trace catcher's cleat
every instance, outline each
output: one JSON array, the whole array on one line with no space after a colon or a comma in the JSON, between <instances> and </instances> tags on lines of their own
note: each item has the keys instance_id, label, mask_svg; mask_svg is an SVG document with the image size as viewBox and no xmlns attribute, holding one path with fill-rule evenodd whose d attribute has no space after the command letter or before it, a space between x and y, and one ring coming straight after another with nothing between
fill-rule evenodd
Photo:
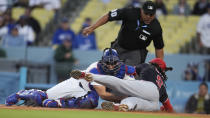
<instances>
[{"instance_id":1,"label":"catcher's cleat","mask_svg":"<svg viewBox=\"0 0 210 118\"><path fill-rule=\"evenodd\" d=\"M128 111L128 106L124 104L121 104L117 105L111 102L103 102L101 105L102 109L110 111Z\"/></svg>"},{"instance_id":2,"label":"catcher's cleat","mask_svg":"<svg viewBox=\"0 0 210 118\"><path fill-rule=\"evenodd\" d=\"M85 77L85 73L80 71L81 70L73 70L70 74L70 76L76 79L84 78Z\"/></svg>"}]
</instances>

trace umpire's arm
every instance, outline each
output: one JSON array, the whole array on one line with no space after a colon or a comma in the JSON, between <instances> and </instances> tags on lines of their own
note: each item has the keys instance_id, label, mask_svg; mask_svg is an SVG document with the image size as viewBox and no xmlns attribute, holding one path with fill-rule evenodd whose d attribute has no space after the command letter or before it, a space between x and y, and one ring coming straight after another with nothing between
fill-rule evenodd
<instances>
[{"instance_id":1,"label":"umpire's arm","mask_svg":"<svg viewBox=\"0 0 210 118\"><path fill-rule=\"evenodd\" d=\"M83 35L87 36L88 35L94 31L96 29L101 26L105 24L109 21L120 20L122 20L125 14L126 9L116 9L114 10L113 10L107 13L98 19L95 23L88 27L83 30Z\"/></svg>"},{"instance_id":2,"label":"umpire's arm","mask_svg":"<svg viewBox=\"0 0 210 118\"><path fill-rule=\"evenodd\" d=\"M157 28L155 32L157 34L154 34L153 39L154 46L155 48L155 52L156 58L159 58L164 59L164 43L162 33L162 29L160 25L159 24L159 28Z\"/></svg>"},{"instance_id":3,"label":"umpire's arm","mask_svg":"<svg viewBox=\"0 0 210 118\"><path fill-rule=\"evenodd\" d=\"M161 49L155 49L155 53L157 59L158 58L164 59L164 52L163 48Z\"/></svg>"},{"instance_id":4,"label":"umpire's arm","mask_svg":"<svg viewBox=\"0 0 210 118\"><path fill-rule=\"evenodd\" d=\"M108 14L109 13L106 14L97 20L96 23L95 23L92 25L88 27L83 30L83 35L87 36L91 33L97 28L107 23L108 21L108 16L109 18Z\"/></svg>"},{"instance_id":5,"label":"umpire's arm","mask_svg":"<svg viewBox=\"0 0 210 118\"><path fill-rule=\"evenodd\" d=\"M155 48L155 52L156 58L160 58L164 60L164 44L163 37L162 28L159 22L159 20L156 25L154 27L154 32L153 30L154 34L152 35L153 43Z\"/></svg>"}]
</instances>

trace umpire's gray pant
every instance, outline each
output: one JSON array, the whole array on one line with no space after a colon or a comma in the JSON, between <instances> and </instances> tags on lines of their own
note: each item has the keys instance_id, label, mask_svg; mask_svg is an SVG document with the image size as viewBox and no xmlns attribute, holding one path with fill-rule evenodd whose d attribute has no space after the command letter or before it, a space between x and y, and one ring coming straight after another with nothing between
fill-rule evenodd
<instances>
[{"instance_id":1,"label":"umpire's gray pant","mask_svg":"<svg viewBox=\"0 0 210 118\"><path fill-rule=\"evenodd\" d=\"M129 109L131 110L131 109L147 111L154 111L159 110L159 92L157 86L153 83L148 81L140 80L123 80L113 76L105 75L100 75L92 74L93 78L94 81L107 87L112 89L112 90L117 92L123 95L129 96L131 97L126 98L121 101L121 104L124 104L128 105Z\"/></svg>"},{"instance_id":2,"label":"umpire's gray pant","mask_svg":"<svg viewBox=\"0 0 210 118\"><path fill-rule=\"evenodd\" d=\"M111 44L111 47L114 49L116 49L119 55L120 59L124 61L125 64L134 66L138 64L144 63L148 52L146 49L144 49L130 50L122 48L118 43L117 39L116 41Z\"/></svg>"}]
</instances>

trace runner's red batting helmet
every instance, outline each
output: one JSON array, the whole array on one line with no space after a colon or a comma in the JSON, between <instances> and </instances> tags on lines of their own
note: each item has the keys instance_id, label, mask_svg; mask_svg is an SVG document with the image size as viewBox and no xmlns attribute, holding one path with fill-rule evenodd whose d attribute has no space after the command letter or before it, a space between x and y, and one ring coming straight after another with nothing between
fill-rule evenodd
<instances>
[{"instance_id":1,"label":"runner's red batting helmet","mask_svg":"<svg viewBox=\"0 0 210 118\"><path fill-rule=\"evenodd\" d=\"M153 63L159 65L159 66L164 72L166 69L166 64L162 59L158 58L155 58L151 60L148 62Z\"/></svg>"}]
</instances>

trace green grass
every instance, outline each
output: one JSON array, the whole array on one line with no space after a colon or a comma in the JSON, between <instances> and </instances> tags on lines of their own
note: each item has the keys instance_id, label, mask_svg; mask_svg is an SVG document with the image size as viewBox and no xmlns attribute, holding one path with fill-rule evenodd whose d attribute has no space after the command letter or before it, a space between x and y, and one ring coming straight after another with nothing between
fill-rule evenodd
<instances>
[{"instance_id":1,"label":"green grass","mask_svg":"<svg viewBox=\"0 0 210 118\"><path fill-rule=\"evenodd\" d=\"M163 116L159 114L158 115L152 114L142 114L134 113L116 112L112 112L94 111L87 111L81 110L83 111L75 110L60 110L62 111L54 110L29 110L5 109L0 109L0 118L191 118L193 117L173 116L169 116L163 115Z\"/></svg>"}]
</instances>

